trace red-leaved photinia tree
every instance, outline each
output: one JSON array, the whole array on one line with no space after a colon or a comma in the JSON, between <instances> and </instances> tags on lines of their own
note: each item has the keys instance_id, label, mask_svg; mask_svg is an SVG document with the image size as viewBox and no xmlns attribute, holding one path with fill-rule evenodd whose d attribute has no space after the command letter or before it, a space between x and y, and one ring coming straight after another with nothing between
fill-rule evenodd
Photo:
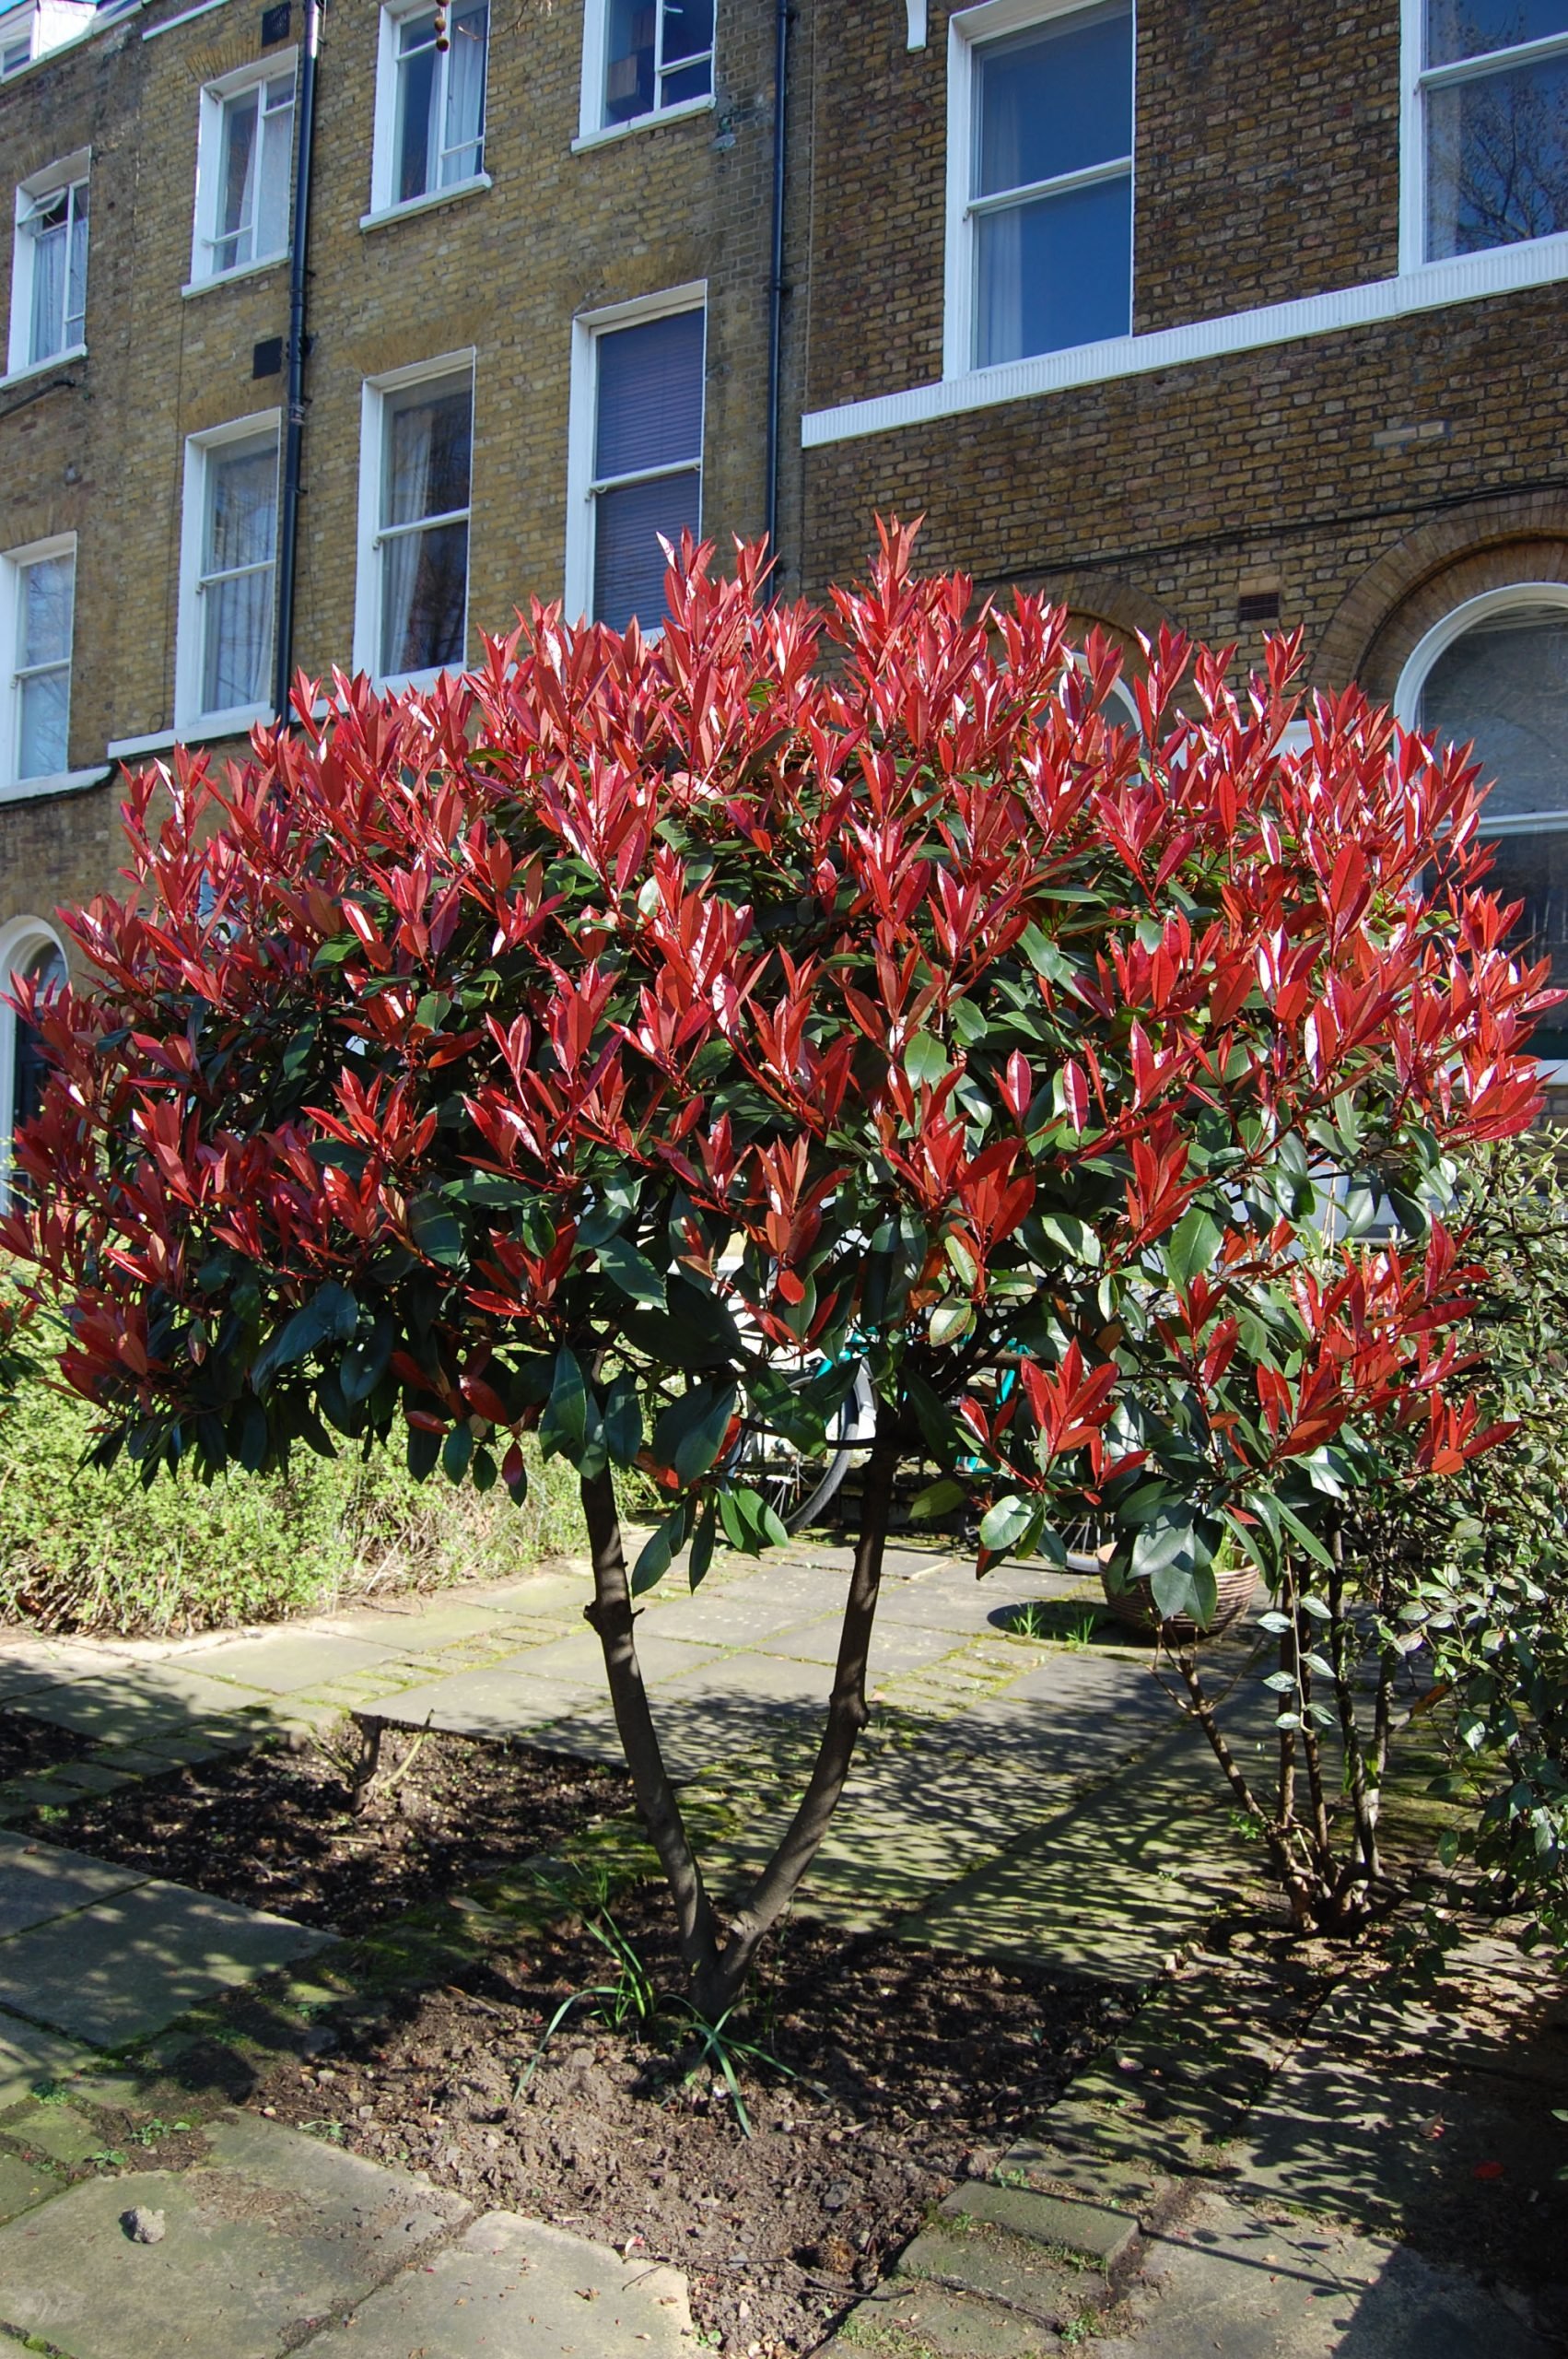
<instances>
[{"instance_id":1,"label":"red-leaved photinia tree","mask_svg":"<svg viewBox=\"0 0 1568 2359\"><path fill-rule=\"evenodd\" d=\"M818 1848L866 1716L865 1669L896 1466L934 1461L933 1508L965 1494L985 1506L981 1554L1053 1552L1069 1503L1115 1518L1165 1612L1208 1609L1227 1530L1275 1571L1310 1522L1328 1451L1392 1422L1435 1471L1484 1445L1445 1340L1475 1278L1440 1223L1416 1247L1324 1248L1320 1204L1341 1180L1414 1208L1429 1201L1453 1145L1521 1129L1537 1099L1524 1038L1542 984L1504 948L1507 915L1480 887L1472 776L1350 695L1315 705L1308 748L1282 754L1299 651L1283 639L1239 698L1220 659L1165 635L1148 651L1133 731L1109 698L1120 658L1099 636L1072 651L1062 615L1032 597L976 614L967 580L912 578L909 534L888 527L869 587L835 593L827 614L765 604L761 552L743 548L729 581L689 547L672 574L662 637L579 628L541 608L469 678L393 697L341 678L323 714L315 684L220 783L199 755L140 773L129 792L130 891L69 921L96 988L23 999L59 1070L17 1150L25 1191L3 1234L70 1320L61 1367L144 1469L263 1467L296 1444L401 1438L417 1473L518 1485L524 1427L578 1468L594 1572L589 1604L641 1810L671 1885L697 2005L720 2012ZM819 1439L862 1363L878 1409L821 1754L776 1856L727 1909L706 1894L638 1674L632 1600L687 1545L694 1586L720 1542L755 1549L779 1534L747 1473L747 1431ZM660 1470L671 1510L628 1580L611 1472L641 1460Z\"/></svg>"}]
</instances>

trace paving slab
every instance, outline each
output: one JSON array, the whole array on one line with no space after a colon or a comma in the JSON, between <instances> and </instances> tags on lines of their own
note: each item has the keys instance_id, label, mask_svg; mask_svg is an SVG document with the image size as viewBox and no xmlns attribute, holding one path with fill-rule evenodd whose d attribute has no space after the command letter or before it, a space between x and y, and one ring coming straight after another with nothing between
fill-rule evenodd
<instances>
[{"instance_id":1,"label":"paving slab","mask_svg":"<svg viewBox=\"0 0 1568 2359\"><path fill-rule=\"evenodd\" d=\"M63 2181L47 2170L8 2153L0 2154L0 2223L15 2217L61 2191Z\"/></svg>"},{"instance_id":2,"label":"paving slab","mask_svg":"<svg viewBox=\"0 0 1568 2359\"><path fill-rule=\"evenodd\" d=\"M144 1882L67 1917L53 1919L0 1943L0 2005L102 2048L152 2034L220 1988L240 1984L321 1948L331 1938L323 1932L170 1884Z\"/></svg>"},{"instance_id":3,"label":"paving slab","mask_svg":"<svg viewBox=\"0 0 1568 2359\"><path fill-rule=\"evenodd\" d=\"M358 2306L352 2321L310 2341L311 2359L479 2359L486 2353L497 2359L626 2359L644 2351L652 2358L692 2351L692 2330L685 2280L672 2268L625 2262L614 2252L558 2229L501 2212L481 2218L426 2266L403 2273Z\"/></svg>"},{"instance_id":4,"label":"paving slab","mask_svg":"<svg viewBox=\"0 0 1568 2359\"><path fill-rule=\"evenodd\" d=\"M858 2305L837 2336L824 2348L818 2359L865 2359L868 2353L878 2359L1052 2359L1063 2347L1056 2333L1004 2306L934 2285L902 2280Z\"/></svg>"},{"instance_id":5,"label":"paving slab","mask_svg":"<svg viewBox=\"0 0 1568 2359\"><path fill-rule=\"evenodd\" d=\"M77 1732L111 1743L135 1743L157 1731L175 1732L195 1721L267 1701L260 1690L246 1690L176 1665L158 1663L115 1674L52 1683L18 1700L17 1708Z\"/></svg>"},{"instance_id":6,"label":"paving slab","mask_svg":"<svg viewBox=\"0 0 1568 2359\"><path fill-rule=\"evenodd\" d=\"M1139 2230L1137 2216L1076 2197L1066 2197L983 2181L966 2181L953 2190L939 2208L945 2217L979 2222L1106 2269L1127 2250Z\"/></svg>"},{"instance_id":7,"label":"paving slab","mask_svg":"<svg viewBox=\"0 0 1568 2359\"><path fill-rule=\"evenodd\" d=\"M93 2051L83 2043L69 2040L0 2009L0 2111L31 2095L38 2087L65 2081L92 2060Z\"/></svg>"},{"instance_id":8,"label":"paving slab","mask_svg":"<svg viewBox=\"0 0 1568 2359\"><path fill-rule=\"evenodd\" d=\"M595 1703L603 1691L584 1683L552 1682L505 1668L471 1671L401 1690L379 1702L380 1716L402 1725L418 1726L427 1722L442 1731L500 1739L523 1732L532 1735L579 1702Z\"/></svg>"},{"instance_id":9,"label":"paving slab","mask_svg":"<svg viewBox=\"0 0 1568 2359\"><path fill-rule=\"evenodd\" d=\"M323 1630L282 1630L239 1638L205 1651L199 1658L203 1678L233 1683L247 1690L275 1696L319 1686L344 1673L376 1669L402 1650L397 1639L362 1639Z\"/></svg>"},{"instance_id":10,"label":"paving slab","mask_svg":"<svg viewBox=\"0 0 1568 2359\"><path fill-rule=\"evenodd\" d=\"M67 2103L35 2101L8 2114L2 2126L6 2136L29 2151L67 2166L88 2161L105 2145L102 2134L88 2116Z\"/></svg>"},{"instance_id":11,"label":"paving slab","mask_svg":"<svg viewBox=\"0 0 1568 2359\"><path fill-rule=\"evenodd\" d=\"M79 1908L147 1880L143 1871L111 1865L67 1848L11 1835L0 1836L0 1943L39 1923Z\"/></svg>"},{"instance_id":12,"label":"paving slab","mask_svg":"<svg viewBox=\"0 0 1568 2359\"><path fill-rule=\"evenodd\" d=\"M1223 2197L1205 2195L1181 2227L1150 2239L1117 2333L1093 2344L1096 2359L1547 2359L1548 2347L1500 2296L1424 2260L1409 2248L1332 2229L1262 2218Z\"/></svg>"},{"instance_id":13,"label":"paving slab","mask_svg":"<svg viewBox=\"0 0 1568 2359\"><path fill-rule=\"evenodd\" d=\"M464 2215L460 2200L258 2118L222 2120L210 2130L206 2160L184 2172L162 2170L91 2179L0 2228L0 2321L12 2332L40 2336L74 2359L277 2359L310 2330L351 2309ZM165 2212L166 2235L155 2245L134 2244L120 2223L123 2212L136 2204Z\"/></svg>"},{"instance_id":14,"label":"paving slab","mask_svg":"<svg viewBox=\"0 0 1568 2359\"><path fill-rule=\"evenodd\" d=\"M927 2226L902 2253L895 2270L897 2277L922 2279L954 2291L997 2301L1041 2325L1058 2330L1077 2320L1104 2295L1099 2273L1058 2259L1038 2243L995 2227L941 2219Z\"/></svg>"}]
</instances>

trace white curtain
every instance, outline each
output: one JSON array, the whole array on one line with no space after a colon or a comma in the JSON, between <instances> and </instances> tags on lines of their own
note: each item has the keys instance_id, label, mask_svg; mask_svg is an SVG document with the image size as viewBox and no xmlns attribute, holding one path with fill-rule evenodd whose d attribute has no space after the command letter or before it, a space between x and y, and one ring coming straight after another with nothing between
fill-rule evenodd
<instances>
[{"instance_id":1,"label":"white curtain","mask_svg":"<svg viewBox=\"0 0 1568 2359\"><path fill-rule=\"evenodd\" d=\"M396 410L389 423L384 523L391 525L413 522L429 513L429 493L435 412L428 402ZM419 657L411 648L415 600L425 535L416 530L396 534L383 543L381 673L386 676L418 667Z\"/></svg>"},{"instance_id":2,"label":"white curtain","mask_svg":"<svg viewBox=\"0 0 1568 2359\"><path fill-rule=\"evenodd\" d=\"M451 45L448 54L446 120L441 172L442 184L449 185L476 175L482 168L484 115L488 7L483 5L454 15L451 25Z\"/></svg>"},{"instance_id":3,"label":"white curtain","mask_svg":"<svg viewBox=\"0 0 1568 2359\"><path fill-rule=\"evenodd\" d=\"M35 363L45 359L64 347L64 318L69 229L63 218L48 228L38 228L33 233L33 264L29 358Z\"/></svg>"},{"instance_id":4,"label":"white curtain","mask_svg":"<svg viewBox=\"0 0 1568 2359\"><path fill-rule=\"evenodd\" d=\"M225 711L264 701L271 659L276 526L276 444L270 438L264 444L213 464L205 597L207 601L204 708L208 712Z\"/></svg>"},{"instance_id":5,"label":"white curtain","mask_svg":"<svg viewBox=\"0 0 1568 2359\"><path fill-rule=\"evenodd\" d=\"M977 240L977 364L983 367L1017 358L1023 346L1022 211L1015 207L979 217ZM1027 79L1009 73L1002 56L982 61L979 67L979 153L977 158L977 194L999 193L1019 184L1023 170L1022 104L1033 86Z\"/></svg>"}]
</instances>

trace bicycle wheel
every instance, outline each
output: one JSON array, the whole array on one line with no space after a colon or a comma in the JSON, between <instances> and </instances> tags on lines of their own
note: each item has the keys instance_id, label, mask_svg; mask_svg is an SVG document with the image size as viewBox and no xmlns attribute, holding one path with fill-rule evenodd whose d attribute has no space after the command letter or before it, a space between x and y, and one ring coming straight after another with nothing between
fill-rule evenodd
<instances>
[{"instance_id":1,"label":"bicycle wheel","mask_svg":"<svg viewBox=\"0 0 1568 2359\"><path fill-rule=\"evenodd\" d=\"M869 1444L874 1426L875 1402L868 1373L863 1364L857 1368L854 1386L829 1425L825 1450L819 1454L805 1453L780 1435L754 1429L745 1436L734 1452L733 1466L767 1502L790 1532L803 1529L821 1517L841 1486L855 1449Z\"/></svg>"}]
</instances>

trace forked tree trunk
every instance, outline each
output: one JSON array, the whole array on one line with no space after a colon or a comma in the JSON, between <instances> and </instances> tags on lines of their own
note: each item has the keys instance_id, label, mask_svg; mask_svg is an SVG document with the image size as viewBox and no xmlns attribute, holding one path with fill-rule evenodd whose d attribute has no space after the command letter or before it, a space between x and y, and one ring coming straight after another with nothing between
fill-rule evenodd
<instances>
[{"instance_id":1,"label":"forked tree trunk","mask_svg":"<svg viewBox=\"0 0 1568 2359\"><path fill-rule=\"evenodd\" d=\"M817 1759L793 1818L768 1862L722 1925L707 1889L662 1755L637 1654L633 1607L612 1479L608 1470L580 1484L593 1569L594 1598L584 1613L601 1638L613 1708L641 1815L673 1895L693 2002L711 2021L736 2003L759 1943L789 1905L815 1857L844 1790L858 1739L867 1720L867 1667L900 1448L897 1412L883 1404L866 1472L860 1525L844 1614L834 1680Z\"/></svg>"}]
</instances>

